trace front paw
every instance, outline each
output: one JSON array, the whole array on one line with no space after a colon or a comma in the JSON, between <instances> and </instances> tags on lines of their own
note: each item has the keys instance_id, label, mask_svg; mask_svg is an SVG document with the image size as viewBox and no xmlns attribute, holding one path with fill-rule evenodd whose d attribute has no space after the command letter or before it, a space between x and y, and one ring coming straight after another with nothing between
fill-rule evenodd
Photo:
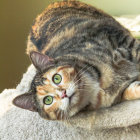
<instances>
[{"instance_id":1,"label":"front paw","mask_svg":"<svg viewBox=\"0 0 140 140\"><path fill-rule=\"evenodd\" d=\"M140 99L140 81L136 81L131 84L130 85L125 91L123 95L123 100L131 100Z\"/></svg>"}]
</instances>

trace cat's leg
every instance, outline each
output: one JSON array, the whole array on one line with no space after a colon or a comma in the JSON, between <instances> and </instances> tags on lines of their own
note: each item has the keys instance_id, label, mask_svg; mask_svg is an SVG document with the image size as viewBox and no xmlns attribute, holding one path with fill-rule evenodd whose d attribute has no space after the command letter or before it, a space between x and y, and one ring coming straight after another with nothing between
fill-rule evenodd
<instances>
[{"instance_id":1,"label":"cat's leg","mask_svg":"<svg viewBox=\"0 0 140 140\"><path fill-rule=\"evenodd\" d=\"M140 99L140 81L136 81L131 84L130 85L125 91L123 94L123 100L131 100Z\"/></svg>"}]
</instances>

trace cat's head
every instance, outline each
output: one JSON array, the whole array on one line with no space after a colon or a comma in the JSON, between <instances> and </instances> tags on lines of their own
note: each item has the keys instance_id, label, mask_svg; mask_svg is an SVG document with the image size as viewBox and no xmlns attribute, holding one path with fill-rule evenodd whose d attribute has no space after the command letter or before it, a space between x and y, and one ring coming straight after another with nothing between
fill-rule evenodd
<instances>
[{"instance_id":1,"label":"cat's head","mask_svg":"<svg viewBox=\"0 0 140 140\"><path fill-rule=\"evenodd\" d=\"M86 76L76 70L76 68L70 65L59 66L50 68L46 72L46 68L48 65L52 66L54 62L52 58L51 60L48 56L35 52L32 53L31 54L31 58L32 62L36 68L37 68L40 73L39 76L34 77L33 84L36 90L33 90L29 93L24 94L17 97L13 100L13 102L16 106L33 111L37 111L43 118L50 119L64 119L68 117L72 116L88 104L89 97L87 89L88 85L86 85Z\"/></svg>"}]
</instances>

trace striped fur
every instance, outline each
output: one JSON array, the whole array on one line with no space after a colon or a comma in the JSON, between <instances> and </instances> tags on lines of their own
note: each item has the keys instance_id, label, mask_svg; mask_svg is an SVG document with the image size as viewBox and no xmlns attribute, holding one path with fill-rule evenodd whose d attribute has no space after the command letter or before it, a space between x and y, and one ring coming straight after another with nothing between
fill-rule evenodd
<instances>
[{"instance_id":1,"label":"striped fur","mask_svg":"<svg viewBox=\"0 0 140 140\"><path fill-rule=\"evenodd\" d=\"M28 56L33 51L39 52L48 56L54 59L55 63L55 67L69 65L74 68L78 71L82 70L82 72L88 73L87 78L90 81L96 83L100 85L100 90L97 99L97 103L89 107L95 109L97 105L99 107L97 108L110 106L115 104L121 102L122 93L132 82L138 80L140 73L140 42L134 38L132 36L128 30L123 27L116 21L112 17L101 11L89 5L76 1L65 1L63 2L57 2L52 4L48 6L46 10L36 18L34 22L28 38L27 52ZM32 84L32 89L36 90L37 87L41 85L41 79L43 74L38 73L34 80ZM37 103L38 109L40 113L44 118L53 119L57 119L54 112L49 116L48 113L43 112L41 105ZM86 65L89 69L84 68Z\"/></svg>"}]
</instances>

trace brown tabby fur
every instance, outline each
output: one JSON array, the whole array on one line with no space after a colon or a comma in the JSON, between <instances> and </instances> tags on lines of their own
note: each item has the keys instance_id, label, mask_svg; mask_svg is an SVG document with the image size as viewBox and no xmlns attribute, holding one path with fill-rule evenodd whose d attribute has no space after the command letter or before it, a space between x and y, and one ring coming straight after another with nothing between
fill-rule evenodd
<instances>
[{"instance_id":1,"label":"brown tabby fur","mask_svg":"<svg viewBox=\"0 0 140 140\"><path fill-rule=\"evenodd\" d=\"M45 71L39 71L35 77L33 81L30 93L32 96L35 103L34 104L42 117L49 119L60 119L71 116L75 114L86 106L87 106L91 109L101 108L104 107L108 107L117 103L121 102L123 93L128 86L135 81L139 80L138 78L140 74L140 42L133 37L128 30L123 27L116 21L112 17L97 9L89 5L76 1L67 1L63 2L57 2L49 5L47 9L41 14L35 20L28 38L27 54L30 55L33 51L38 52L47 56L54 60L53 66L47 65ZM64 114L58 109L61 103L61 98L57 95L55 90L62 89L67 89L69 84L73 79L77 75L76 80L78 80L79 73L78 73L81 69L81 73L86 73L89 75L87 77L79 80L90 81L81 87L86 89L84 92L77 91L77 96L79 96L77 103L73 106L79 106L88 95L88 92L93 88L91 84L93 82L99 84L95 90L99 88L99 92L95 98L95 103L89 104L91 103L86 103L85 106L80 107L80 110L76 109L73 113L63 112ZM63 77L65 82L60 86L56 87L52 84L51 79L53 75L50 74L54 69L57 74L59 70L63 73ZM49 107L44 106L41 101L49 92L55 94L57 102ZM43 77L46 81L45 84L42 84ZM128 91L124 92L127 96ZM69 69L71 70L72 75L70 74ZM47 76L50 76L50 81L49 79Z\"/></svg>"}]
</instances>

